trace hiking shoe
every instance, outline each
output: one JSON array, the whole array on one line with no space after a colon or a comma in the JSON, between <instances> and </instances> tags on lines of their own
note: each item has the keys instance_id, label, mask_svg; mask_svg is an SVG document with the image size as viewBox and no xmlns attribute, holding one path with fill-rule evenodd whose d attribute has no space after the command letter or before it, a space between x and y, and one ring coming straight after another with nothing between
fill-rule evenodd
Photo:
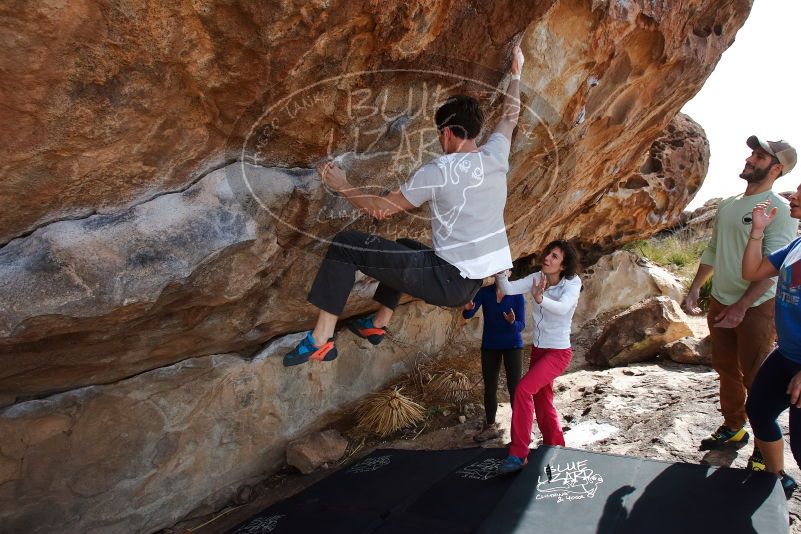
<instances>
[{"instance_id":1,"label":"hiking shoe","mask_svg":"<svg viewBox=\"0 0 801 534\"><path fill-rule=\"evenodd\" d=\"M373 321L376 315L371 315L364 318L356 319L348 323L348 328L355 334L362 339L366 339L373 345L377 345L381 343L386 333L386 328L375 327Z\"/></svg>"},{"instance_id":2,"label":"hiking shoe","mask_svg":"<svg viewBox=\"0 0 801 534\"><path fill-rule=\"evenodd\" d=\"M797 489L798 485L797 483L791 476L784 472L782 472L780 477L780 481L785 494L787 500L789 500L796 489Z\"/></svg>"},{"instance_id":3,"label":"hiking shoe","mask_svg":"<svg viewBox=\"0 0 801 534\"><path fill-rule=\"evenodd\" d=\"M334 345L334 338L329 338L328 342L319 347L314 344L314 340L310 331L305 338L291 351L284 356L282 364L286 367L305 363L310 360L329 361L336 359L337 355L337 350Z\"/></svg>"},{"instance_id":4,"label":"hiking shoe","mask_svg":"<svg viewBox=\"0 0 801 534\"><path fill-rule=\"evenodd\" d=\"M754 471L765 471L766 469L765 461L759 448L755 447L753 452L748 461L747 465L747 469Z\"/></svg>"},{"instance_id":5,"label":"hiking shoe","mask_svg":"<svg viewBox=\"0 0 801 534\"><path fill-rule=\"evenodd\" d=\"M517 472L523 469L527 464L527 459L509 455L498 468L498 475L505 475Z\"/></svg>"},{"instance_id":6,"label":"hiking shoe","mask_svg":"<svg viewBox=\"0 0 801 534\"><path fill-rule=\"evenodd\" d=\"M732 430L722 424L717 430L708 437L701 441L700 450L708 450L717 449L730 444L743 444L747 443L749 439L749 435L743 427L738 430Z\"/></svg>"},{"instance_id":7,"label":"hiking shoe","mask_svg":"<svg viewBox=\"0 0 801 534\"><path fill-rule=\"evenodd\" d=\"M473 440L479 443L501 437L503 435L503 431L502 431L497 423L491 423L493 424L484 425L480 430L480 431L473 435Z\"/></svg>"}]
</instances>

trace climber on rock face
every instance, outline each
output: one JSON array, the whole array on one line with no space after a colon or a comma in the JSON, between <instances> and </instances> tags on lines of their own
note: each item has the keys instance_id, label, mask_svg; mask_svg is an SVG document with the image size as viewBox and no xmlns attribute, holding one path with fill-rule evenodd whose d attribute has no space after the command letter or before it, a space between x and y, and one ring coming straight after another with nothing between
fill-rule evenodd
<instances>
[{"instance_id":1,"label":"climber on rock face","mask_svg":"<svg viewBox=\"0 0 801 534\"><path fill-rule=\"evenodd\" d=\"M373 297L380 305L378 313L349 323L351 331L375 345L381 342L394 309L403 292L435 305L459 307L471 301L481 287L483 278L512 267L512 261L503 218L507 192L506 178L511 140L520 112L519 81L524 58L518 46L513 51L510 80L503 106L503 116L484 145L478 146L476 140L482 129L483 116L478 102L472 97L461 95L449 97L434 115L439 141L445 154L422 167L398 189L384 196L372 195L349 183L345 172L331 161L319 166L318 171L324 183L359 209L380 220L402 211L410 211L428 203L431 214L433 249L410 239L389 240L361 232L340 232L334 238L320 266L307 300L320 310L315 327L283 360L285 366L297 365L312 360L331 361L337 357L333 336L337 320L344 307L359 270L380 282Z\"/></svg>"}]
</instances>

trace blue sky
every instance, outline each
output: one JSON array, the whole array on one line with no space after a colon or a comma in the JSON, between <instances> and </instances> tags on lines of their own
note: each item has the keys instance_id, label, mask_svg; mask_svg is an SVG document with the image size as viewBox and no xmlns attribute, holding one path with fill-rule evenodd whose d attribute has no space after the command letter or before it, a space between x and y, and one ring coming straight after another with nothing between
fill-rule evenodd
<instances>
[{"instance_id":1,"label":"blue sky","mask_svg":"<svg viewBox=\"0 0 801 534\"><path fill-rule=\"evenodd\" d=\"M755 0L751 13L732 46L727 50L702 89L682 110L703 126L710 143L711 154L709 171L702 187L688 208L696 208L709 198L729 196L742 193L746 183L738 176L750 151L745 144L746 137L753 134L772 140L785 139L797 149L801 149L801 91L799 85L801 57L801 0ZM795 190L801 180L801 165L788 175L779 179L774 186L775 191Z\"/></svg>"}]
</instances>

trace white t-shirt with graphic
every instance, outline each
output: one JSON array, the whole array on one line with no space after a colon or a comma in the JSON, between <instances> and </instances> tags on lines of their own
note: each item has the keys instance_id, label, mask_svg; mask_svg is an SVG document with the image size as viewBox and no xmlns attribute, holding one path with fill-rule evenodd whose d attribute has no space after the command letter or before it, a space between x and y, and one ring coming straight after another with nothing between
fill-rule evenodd
<instances>
[{"instance_id":1,"label":"white t-shirt with graphic","mask_svg":"<svg viewBox=\"0 0 801 534\"><path fill-rule=\"evenodd\" d=\"M503 134L493 133L477 152L448 154L437 158L419 169L400 189L405 198L417 208L428 201L431 214L432 240L436 255L458 268L463 278L480 279L512 267L512 262L503 215L507 194L506 174L509 168L510 141Z\"/></svg>"}]
</instances>

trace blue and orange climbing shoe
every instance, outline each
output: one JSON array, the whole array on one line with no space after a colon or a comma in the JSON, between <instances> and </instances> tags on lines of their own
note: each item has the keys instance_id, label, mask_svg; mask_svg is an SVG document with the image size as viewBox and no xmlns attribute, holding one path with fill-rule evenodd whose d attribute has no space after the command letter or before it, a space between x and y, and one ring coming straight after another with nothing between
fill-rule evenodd
<instances>
[{"instance_id":1,"label":"blue and orange climbing shoe","mask_svg":"<svg viewBox=\"0 0 801 534\"><path fill-rule=\"evenodd\" d=\"M329 338L328 342L319 347L315 345L311 332L309 332L305 338L291 351L284 356L283 361L283 365L287 367L305 363L310 360L329 361L336 359L337 355L337 350L334 344L334 338Z\"/></svg>"},{"instance_id":2,"label":"blue and orange climbing shoe","mask_svg":"<svg viewBox=\"0 0 801 534\"><path fill-rule=\"evenodd\" d=\"M741 428L737 430L732 430L722 424L717 430L708 437L703 439L699 448L702 451L722 448L727 445L743 445L748 443L749 435L745 428Z\"/></svg>"},{"instance_id":3,"label":"blue and orange climbing shoe","mask_svg":"<svg viewBox=\"0 0 801 534\"><path fill-rule=\"evenodd\" d=\"M381 328L374 326L373 321L376 315L371 315L367 317L353 320L348 324L348 328L359 337L368 340L373 345L377 345L381 343L386 333L386 328Z\"/></svg>"}]
</instances>

